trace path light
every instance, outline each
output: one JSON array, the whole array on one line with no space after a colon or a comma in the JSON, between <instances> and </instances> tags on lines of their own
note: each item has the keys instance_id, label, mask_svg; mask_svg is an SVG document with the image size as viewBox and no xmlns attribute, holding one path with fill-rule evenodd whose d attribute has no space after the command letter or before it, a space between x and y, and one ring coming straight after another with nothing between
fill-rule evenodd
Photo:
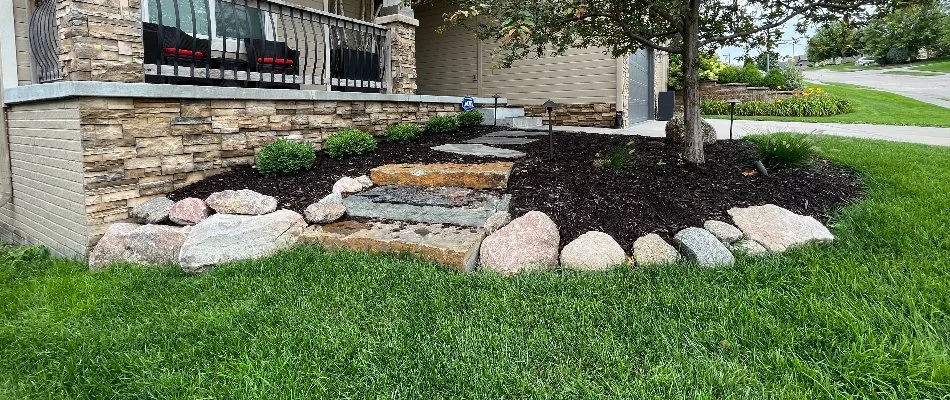
<instances>
[{"instance_id":1,"label":"path light","mask_svg":"<svg viewBox=\"0 0 950 400\"><path fill-rule=\"evenodd\" d=\"M493 126L497 126L498 112L498 106L500 95L496 93L492 96L494 99L494 111L493 122Z\"/></svg>"},{"instance_id":2,"label":"path light","mask_svg":"<svg viewBox=\"0 0 950 400\"><path fill-rule=\"evenodd\" d=\"M547 109L549 125L549 155L553 160L553 111L556 105L556 103L549 99L542 105Z\"/></svg>"},{"instance_id":3,"label":"path light","mask_svg":"<svg viewBox=\"0 0 950 400\"><path fill-rule=\"evenodd\" d=\"M739 99L729 99L728 102L730 105L730 122L729 139L733 141L733 128L735 108L737 104L741 102Z\"/></svg>"}]
</instances>

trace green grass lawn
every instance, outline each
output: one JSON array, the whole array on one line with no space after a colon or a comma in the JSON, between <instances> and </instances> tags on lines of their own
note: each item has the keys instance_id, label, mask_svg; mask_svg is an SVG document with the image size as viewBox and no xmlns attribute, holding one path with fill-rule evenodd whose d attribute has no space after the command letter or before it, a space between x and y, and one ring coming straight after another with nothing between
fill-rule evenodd
<instances>
[{"instance_id":1,"label":"green grass lawn","mask_svg":"<svg viewBox=\"0 0 950 400\"><path fill-rule=\"evenodd\" d=\"M914 70L890 70L882 72L882 74L895 75L918 76L940 76L944 74L940 73L934 72L929 72Z\"/></svg>"},{"instance_id":2,"label":"green grass lawn","mask_svg":"<svg viewBox=\"0 0 950 400\"><path fill-rule=\"evenodd\" d=\"M507 278L485 273L459 274L407 258L297 248L263 260L232 264L199 276L184 276L179 270L124 267L92 275L78 262L43 259L32 261L6 253L0 272L0 399L85 398L497 398L553 397L564 398L944 398L950 391L950 152L947 148L819 136L825 156L856 168L864 177L869 190L866 199L839 212L833 221L836 242L760 259L741 258L734 268L704 269L687 265L616 270L608 273L543 273Z\"/></svg>"},{"instance_id":3,"label":"green grass lawn","mask_svg":"<svg viewBox=\"0 0 950 400\"><path fill-rule=\"evenodd\" d=\"M914 69L924 71L940 72L945 73L950 73L950 61L942 61L940 62L936 62L914 67Z\"/></svg>"},{"instance_id":4,"label":"green grass lawn","mask_svg":"<svg viewBox=\"0 0 950 400\"><path fill-rule=\"evenodd\" d=\"M932 65L945 64L950 63L947 58L933 58L935 59L920 60L912 62L896 64L857 66L852 62L845 63L834 65L828 65L813 67L809 67L809 69L819 69L842 72L851 72L871 70L877 70L910 67L915 69L928 70L927 68ZM938 70L935 72L950 72L946 70L942 71Z\"/></svg>"},{"instance_id":5,"label":"green grass lawn","mask_svg":"<svg viewBox=\"0 0 950 400\"><path fill-rule=\"evenodd\" d=\"M821 85L809 84L810 87L821 87L829 93L849 99L854 104L854 111L850 113L825 117L783 117L761 116L740 116L735 119L758 120L814 122L879 124L884 125L905 125L950 127L950 109L923 102L893 93L847 84L827 84ZM729 119L725 116L706 116L706 118Z\"/></svg>"}]
</instances>

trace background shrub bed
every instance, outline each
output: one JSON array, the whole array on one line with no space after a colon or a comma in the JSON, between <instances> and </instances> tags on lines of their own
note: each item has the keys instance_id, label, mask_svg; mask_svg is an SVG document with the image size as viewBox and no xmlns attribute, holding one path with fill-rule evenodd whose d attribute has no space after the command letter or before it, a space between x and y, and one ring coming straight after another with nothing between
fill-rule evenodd
<instances>
[{"instance_id":1,"label":"background shrub bed","mask_svg":"<svg viewBox=\"0 0 950 400\"><path fill-rule=\"evenodd\" d=\"M774 102L754 101L748 101L737 104L735 110L735 116L771 116L794 117L821 117L848 113L853 111L853 104L846 99L825 93L822 89L811 88L785 99L778 99ZM730 104L724 100L703 100L701 104L701 112L705 115L730 115Z\"/></svg>"}]
</instances>

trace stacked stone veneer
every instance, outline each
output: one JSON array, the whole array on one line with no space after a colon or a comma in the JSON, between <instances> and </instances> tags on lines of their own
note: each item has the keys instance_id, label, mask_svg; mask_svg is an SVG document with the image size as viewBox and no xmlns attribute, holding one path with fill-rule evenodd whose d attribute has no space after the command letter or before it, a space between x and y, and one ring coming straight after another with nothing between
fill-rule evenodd
<instances>
[{"instance_id":1,"label":"stacked stone veneer","mask_svg":"<svg viewBox=\"0 0 950 400\"><path fill-rule=\"evenodd\" d=\"M553 115L555 125L570 126L611 128L615 126L616 112L616 105L605 103L586 103L584 104L558 104L555 108ZM538 105L524 105L526 116L542 117L545 124L547 124L548 117L546 108Z\"/></svg>"},{"instance_id":2,"label":"stacked stone veneer","mask_svg":"<svg viewBox=\"0 0 950 400\"><path fill-rule=\"evenodd\" d=\"M390 39L390 60L391 86L390 93L399 94L414 94L417 90L416 39L416 29L419 25L419 21L409 16L398 14L377 18L376 23L388 27Z\"/></svg>"},{"instance_id":3,"label":"stacked stone veneer","mask_svg":"<svg viewBox=\"0 0 950 400\"><path fill-rule=\"evenodd\" d=\"M15 150L23 157L14 161L20 185L14 191L32 196L15 203L14 207L39 215L51 210L56 212L47 223L32 224L18 236L29 238L20 242L58 243L54 247L57 253L69 256L82 256L102 235L108 223L127 219L130 207L237 166L253 164L256 152L272 141L283 137L310 142L319 150L326 137L344 127L357 127L380 134L389 125L401 122L422 122L433 116L458 112L458 105L442 103L356 101L210 100L124 98L83 98L51 103L13 104L11 114L11 135L16 137ZM46 124L64 128L57 131L38 130L29 127ZM64 235L62 240L49 241L45 236ZM69 203L47 205L67 198ZM48 123L51 114L61 119ZM38 229L47 229L39 236L33 232ZM58 192L63 190L70 192L67 197ZM42 164L34 168L30 162Z\"/></svg>"},{"instance_id":4,"label":"stacked stone veneer","mask_svg":"<svg viewBox=\"0 0 950 400\"><path fill-rule=\"evenodd\" d=\"M125 82L144 82L141 0L56 0L56 14L59 30L59 54L64 80Z\"/></svg>"}]
</instances>

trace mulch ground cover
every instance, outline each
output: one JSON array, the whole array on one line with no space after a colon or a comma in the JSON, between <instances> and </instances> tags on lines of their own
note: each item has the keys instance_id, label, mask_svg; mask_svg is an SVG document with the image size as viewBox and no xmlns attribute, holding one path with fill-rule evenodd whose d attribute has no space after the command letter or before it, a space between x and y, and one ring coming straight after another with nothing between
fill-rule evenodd
<instances>
[{"instance_id":1,"label":"mulch ground cover","mask_svg":"<svg viewBox=\"0 0 950 400\"><path fill-rule=\"evenodd\" d=\"M527 156L517 161L507 190L512 196L511 211L513 218L535 209L544 212L558 224L564 245L590 229L607 232L629 251L637 237L655 232L669 241L678 230L691 226L701 226L708 219L730 220L726 212L731 208L772 203L800 214L813 216L826 223L834 211L858 199L862 193L862 185L857 173L821 159L801 168L775 168L766 176L755 173L756 149L755 144L742 140L722 141L706 146L707 163L701 167L692 166L680 157L681 145L669 143L660 138L556 132L553 158L549 156L549 146L546 137L528 145L500 146L526 152ZM455 155L431 150L431 146L460 142L499 129L491 127L480 127L449 134L425 135L422 140L406 144L380 143L375 153L333 160L319 153L315 168L305 173L278 177L264 177L250 167L241 167L178 190L169 196L174 200L190 197L205 198L215 191L246 188L276 197L282 207L300 212L329 193L334 182L342 176L359 176L378 166L393 163L425 163L446 162L473 163L494 161L490 158ZM624 151L631 155L625 168L613 169L596 165L595 161L614 151Z\"/></svg>"}]
</instances>

